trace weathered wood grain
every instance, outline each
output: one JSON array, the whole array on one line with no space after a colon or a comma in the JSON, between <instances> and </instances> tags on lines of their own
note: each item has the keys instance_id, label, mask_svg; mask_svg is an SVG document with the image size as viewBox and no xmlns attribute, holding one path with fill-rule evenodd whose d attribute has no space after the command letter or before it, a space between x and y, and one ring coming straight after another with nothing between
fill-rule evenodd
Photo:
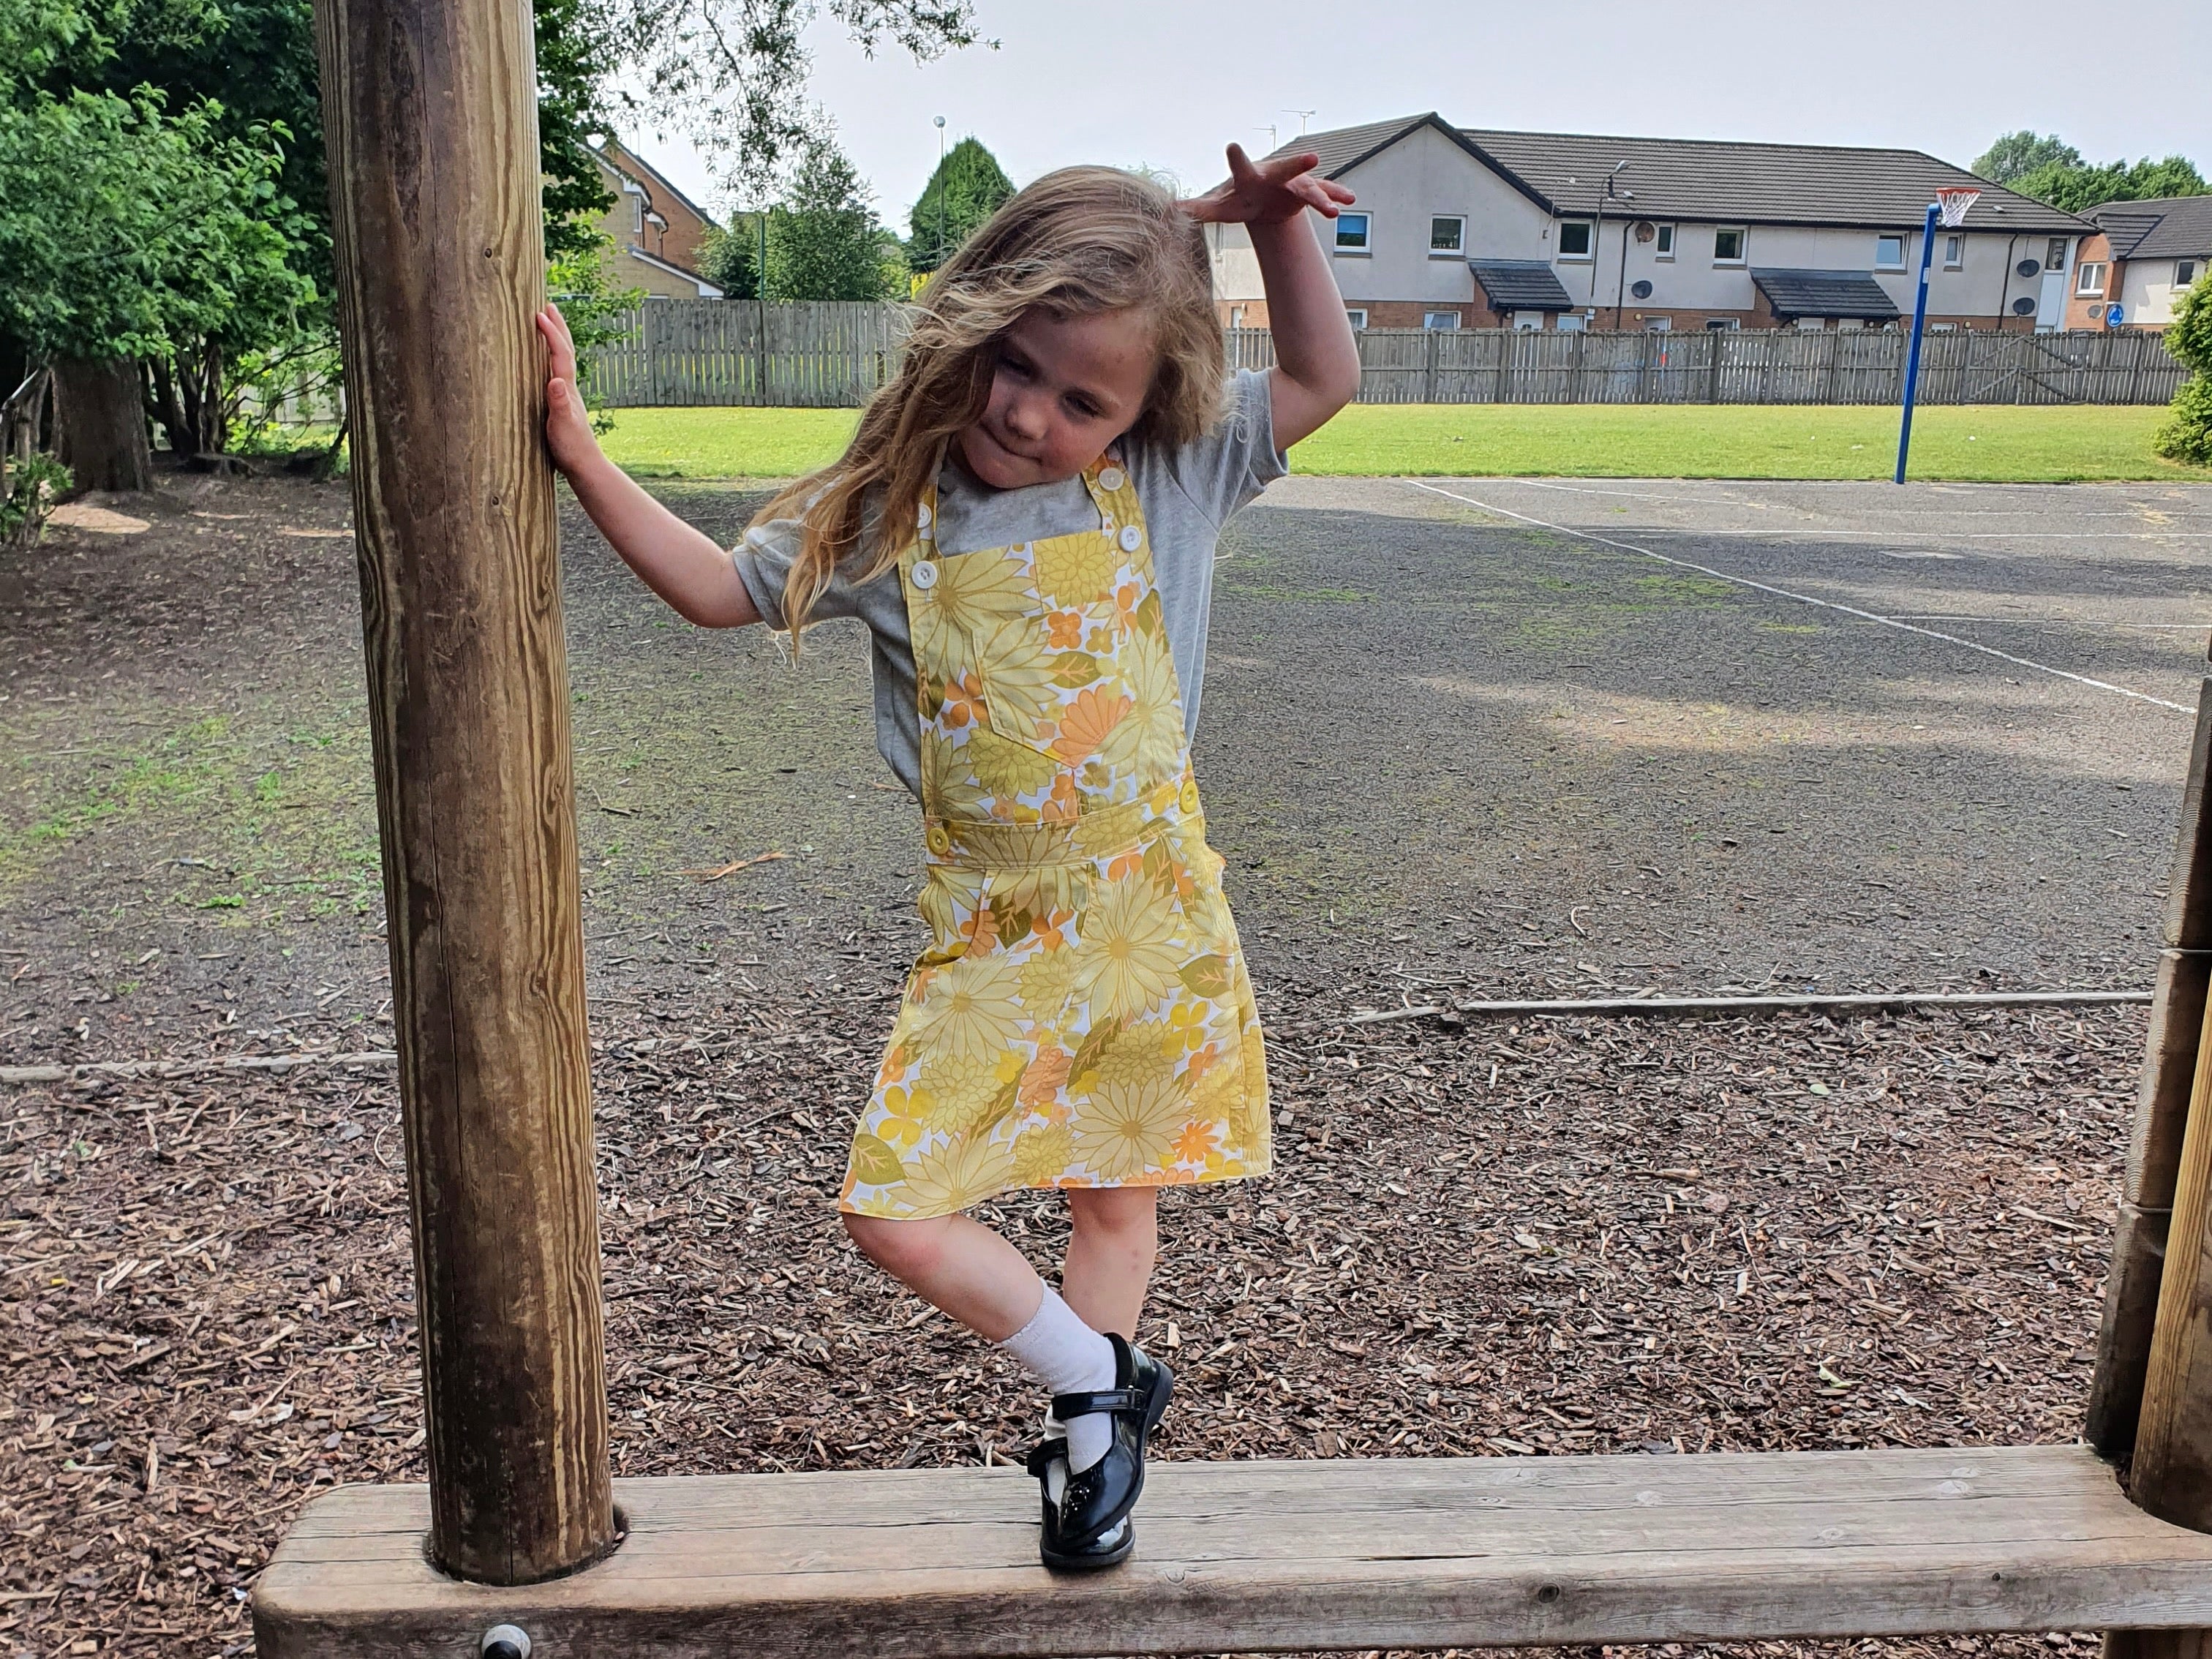
<instances>
[{"instance_id":1,"label":"weathered wood grain","mask_svg":"<svg viewBox=\"0 0 2212 1659\"><path fill-rule=\"evenodd\" d=\"M2212 1539L2156 1521L2130 1504L2102 1462L2084 1448L1635 1457L1162 1464L1139 1510L1137 1555L1114 1573L1060 1579L1036 1565L1035 1485L1009 1469L720 1477L617 1482L631 1533L614 1556L566 1579L507 1591L441 1578L422 1558L426 1494L421 1487L342 1489L312 1504L258 1583L253 1619L263 1659L467 1654L482 1629L510 1620L531 1632L539 1654L777 1655L1039 1656L1615 1643L2027 1629L2193 1626L2212 1621Z\"/></svg>"},{"instance_id":2,"label":"weathered wood grain","mask_svg":"<svg viewBox=\"0 0 2212 1659\"><path fill-rule=\"evenodd\" d=\"M2188 1118L2184 1134L2130 1474L2132 1495L2151 1514L2201 1529L2212 1529L2212 1044L2200 1040Z\"/></svg>"},{"instance_id":3,"label":"weathered wood grain","mask_svg":"<svg viewBox=\"0 0 2212 1659\"><path fill-rule=\"evenodd\" d=\"M527 0L319 0L316 7L385 889L426 1385L432 1556L453 1573L501 1583L539 1579L595 1557L611 1540L577 854L554 500L542 434L544 368L530 319L544 293L532 11Z\"/></svg>"},{"instance_id":4,"label":"weathered wood grain","mask_svg":"<svg viewBox=\"0 0 2212 1659\"><path fill-rule=\"evenodd\" d=\"M2212 952L2168 951L2160 953L2129 1159L2111 1263L2085 1433L2101 1455L2116 1461L2130 1455L2135 1440L2156 1312L2172 1204L2212 973Z\"/></svg>"},{"instance_id":5,"label":"weathered wood grain","mask_svg":"<svg viewBox=\"0 0 2212 1659\"><path fill-rule=\"evenodd\" d=\"M2198 714L2185 781L2179 831L2168 888L2163 941L2169 947L2188 950L2212 950L2212 825L2205 822L2208 769L2212 769L2212 678L2202 684Z\"/></svg>"}]
</instances>

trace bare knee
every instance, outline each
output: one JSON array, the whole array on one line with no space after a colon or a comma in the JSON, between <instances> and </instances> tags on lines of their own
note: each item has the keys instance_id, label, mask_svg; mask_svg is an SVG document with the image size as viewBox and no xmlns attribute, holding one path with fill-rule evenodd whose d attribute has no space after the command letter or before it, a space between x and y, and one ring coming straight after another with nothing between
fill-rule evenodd
<instances>
[{"instance_id":1,"label":"bare knee","mask_svg":"<svg viewBox=\"0 0 2212 1659\"><path fill-rule=\"evenodd\" d=\"M1102 1243L1150 1255L1157 1244L1157 1189L1150 1187L1110 1188L1079 1188L1069 1190L1071 1226L1077 1231Z\"/></svg>"},{"instance_id":2,"label":"bare knee","mask_svg":"<svg viewBox=\"0 0 2212 1659\"><path fill-rule=\"evenodd\" d=\"M846 1212L842 1218L849 1238L871 1261L903 1283L910 1284L930 1274L941 1261L951 1218L894 1219Z\"/></svg>"}]
</instances>

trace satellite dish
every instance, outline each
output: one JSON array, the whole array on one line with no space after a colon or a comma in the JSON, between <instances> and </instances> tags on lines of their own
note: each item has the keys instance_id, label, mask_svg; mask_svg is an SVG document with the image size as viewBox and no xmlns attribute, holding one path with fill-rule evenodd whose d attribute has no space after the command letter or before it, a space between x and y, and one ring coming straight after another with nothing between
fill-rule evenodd
<instances>
[{"instance_id":1,"label":"satellite dish","mask_svg":"<svg viewBox=\"0 0 2212 1659\"><path fill-rule=\"evenodd\" d=\"M1639 243L1649 243L1656 238L1656 227L1651 222L1640 220L1633 227L1634 238Z\"/></svg>"},{"instance_id":2,"label":"satellite dish","mask_svg":"<svg viewBox=\"0 0 2212 1659\"><path fill-rule=\"evenodd\" d=\"M2013 301L2011 308L2014 315L2027 316L2036 310L2036 302L2032 297L2022 296ZM2023 263L2033 264L2033 260Z\"/></svg>"},{"instance_id":3,"label":"satellite dish","mask_svg":"<svg viewBox=\"0 0 2212 1659\"><path fill-rule=\"evenodd\" d=\"M1653 292L1653 283L1647 280L1639 280L1632 285L1630 291L1632 296L1640 301L1648 299Z\"/></svg>"},{"instance_id":4,"label":"satellite dish","mask_svg":"<svg viewBox=\"0 0 2212 1659\"><path fill-rule=\"evenodd\" d=\"M2021 259L2015 268L2017 275L2022 278L2032 278L2039 274L2041 268L2039 263L2033 258Z\"/></svg>"}]
</instances>

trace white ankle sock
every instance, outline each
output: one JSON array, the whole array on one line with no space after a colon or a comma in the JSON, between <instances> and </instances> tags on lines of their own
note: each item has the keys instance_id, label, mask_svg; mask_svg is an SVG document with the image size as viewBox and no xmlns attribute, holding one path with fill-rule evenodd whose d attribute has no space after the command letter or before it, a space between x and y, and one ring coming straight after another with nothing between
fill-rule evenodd
<instances>
[{"instance_id":1,"label":"white ankle sock","mask_svg":"<svg viewBox=\"0 0 2212 1659\"><path fill-rule=\"evenodd\" d=\"M1036 1314L1023 1328L997 1345L1054 1394L1101 1390L1115 1386L1115 1353L1107 1338L1089 1328L1048 1285ZM1108 1413L1090 1413L1066 1422L1069 1471L1079 1472L1101 1460L1110 1445L1113 1419Z\"/></svg>"}]
</instances>

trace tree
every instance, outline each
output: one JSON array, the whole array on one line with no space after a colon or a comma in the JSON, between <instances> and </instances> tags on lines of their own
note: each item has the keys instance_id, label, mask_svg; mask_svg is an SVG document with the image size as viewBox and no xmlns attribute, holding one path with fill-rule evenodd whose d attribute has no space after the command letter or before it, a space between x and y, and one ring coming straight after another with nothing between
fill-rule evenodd
<instances>
[{"instance_id":1,"label":"tree","mask_svg":"<svg viewBox=\"0 0 2212 1659\"><path fill-rule=\"evenodd\" d=\"M2209 186L2191 161L2176 155L2156 161L2147 158L2132 164L2122 161L2102 165L2049 162L2016 178L2009 186L2021 193L2075 214L2106 203L2204 194Z\"/></svg>"},{"instance_id":2,"label":"tree","mask_svg":"<svg viewBox=\"0 0 2212 1659\"><path fill-rule=\"evenodd\" d=\"M772 300L880 300L902 289L903 268L896 240L875 221L872 192L825 126L817 126L807 135L785 201L769 210L766 295Z\"/></svg>"},{"instance_id":3,"label":"tree","mask_svg":"<svg viewBox=\"0 0 2212 1659\"><path fill-rule=\"evenodd\" d=\"M805 156L817 123L805 94L811 60L803 33L825 10L869 56L891 44L924 62L977 42L972 0L605 0L623 52L652 89L657 107L672 107L684 117L703 153L717 159L720 180L742 200L766 201L790 162Z\"/></svg>"},{"instance_id":4,"label":"tree","mask_svg":"<svg viewBox=\"0 0 2212 1659\"><path fill-rule=\"evenodd\" d=\"M911 211L906 252L909 264L916 271L935 271L1014 191L1014 186L990 151L971 136L950 148Z\"/></svg>"},{"instance_id":5,"label":"tree","mask_svg":"<svg viewBox=\"0 0 2212 1659\"><path fill-rule=\"evenodd\" d=\"M2212 466L2212 277L2202 274L2175 299L2172 322L2162 337L2168 350L2193 371L2178 392L2171 407L2170 418L2154 435L2154 447L2160 455L2198 466Z\"/></svg>"},{"instance_id":6,"label":"tree","mask_svg":"<svg viewBox=\"0 0 2212 1659\"><path fill-rule=\"evenodd\" d=\"M738 215L726 227L711 227L702 239L699 272L721 289L726 298L748 300L760 298L758 243L761 222L758 215Z\"/></svg>"},{"instance_id":7,"label":"tree","mask_svg":"<svg viewBox=\"0 0 2212 1659\"><path fill-rule=\"evenodd\" d=\"M1998 184L2009 185L2023 175L2047 166L2078 167L2083 160L2077 150L2054 134L2045 136L2027 129L2002 134L1972 165L1972 173Z\"/></svg>"},{"instance_id":8,"label":"tree","mask_svg":"<svg viewBox=\"0 0 2212 1659\"><path fill-rule=\"evenodd\" d=\"M82 488L145 489L151 479L137 359L165 353L181 337L222 340L273 325L315 301L314 283L291 267L287 236L275 225L292 212L276 182L285 163L280 132L270 127L226 137L222 107L204 100L172 116L161 94L147 88L131 97L78 88L63 95L0 76L0 331L54 369L59 457Z\"/></svg>"}]
</instances>

